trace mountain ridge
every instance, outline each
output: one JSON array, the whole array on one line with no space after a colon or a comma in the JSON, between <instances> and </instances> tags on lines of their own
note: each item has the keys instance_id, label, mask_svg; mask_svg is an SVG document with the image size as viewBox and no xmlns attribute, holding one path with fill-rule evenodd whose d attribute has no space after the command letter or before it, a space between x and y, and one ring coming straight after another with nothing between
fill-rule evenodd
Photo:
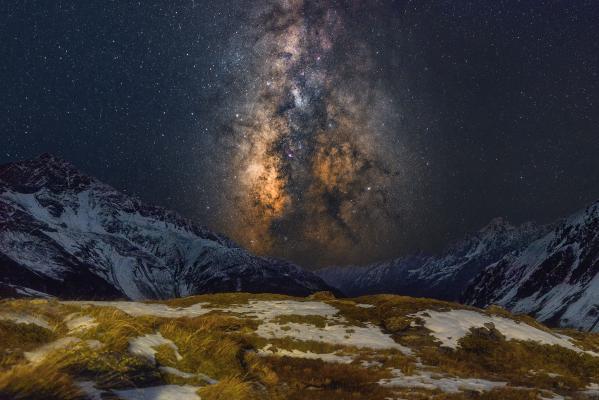
<instances>
[{"instance_id":1,"label":"mountain ridge","mask_svg":"<svg viewBox=\"0 0 599 400\"><path fill-rule=\"evenodd\" d=\"M481 307L497 304L513 312L531 315L543 322L556 326L570 327L586 330L599 331L599 200L582 210L551 224L538 226L528 223L516 227L501 219L495 219L484 228L451 245L442 253L436 256L410 256L362 267L330 267L316 272L328 283L339 281L339 289L352 296L387 292L391 293L456 301Z\"/></svg>"},{"instance_id":2,"label":"mountain ridge","mask_svg":"<svg viewBox=\"0 0 599 400\"><path fill-rule=\"evenodd\" d=\"M341 291L349 295L375 294L384 291L422 297L432 297L444 300L457 301L470 280L485 267L505 254L526 244L528 240L545 232L548 228L530 223L514 226L502 218L495 218L484 227L447 247L438 255L417 254L364 266L351 267L330 267L319 270L317 274L330 283L339 279Z\"/></svg>"},{"instance_id":3,"label":"mountain ridge","mask_svg":"<svg viewBox=\"0 0 599 400\"><path fill-rule=\"evenodd\" d=\"M571 326L586 330L599 331L599 200L580 211L560 220L551 231L533 241L519 253L508 254L485 269L465 292L462 300L467 303L482 306L497 304L508 308L516 312L530 314L547 323L564 326Z\"/></svg>"},{"instance_id":4,"label":"mountain ridge","mask_svg":"<svg viewBox=\"0 0 599 400\"><path fill-rule=\"evenodd\" d=\"M314 275L289 262L254 256L223 235L212 232L164 208L146 205L138 199L127 195L76 169L71 163L46 153L34 159L0 165L0 275L5 291L13 285L63 297L108 298L123 297L133 299L166 298L219 291L271 291L275 293L306 295L319 290L335 290Z\"/></svg>"}]
</instances>

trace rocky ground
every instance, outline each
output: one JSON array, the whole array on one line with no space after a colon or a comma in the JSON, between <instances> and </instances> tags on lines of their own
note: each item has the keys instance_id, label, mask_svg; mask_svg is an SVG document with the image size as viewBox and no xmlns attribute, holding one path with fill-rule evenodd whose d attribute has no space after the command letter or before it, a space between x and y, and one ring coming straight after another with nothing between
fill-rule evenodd
<instances>
[{"instance_id":1,"label":"rocky ground","mask_svg":"<svg viewBox=\"0 0 599 400\"><path fill-rule=\"evenodd\" d=\"M599 335L563 330L551 330L528 317L514 316L502 309L493 307L483 310L440 301L388 295L369 296L351 299L337 299L327 293L319 293L307 298L237 293L197 296L169 301L131 302L60 301L53 299L2 300L0 307L0 399L69 399L176 400L295 399L574 399L599 398Z\"/></svg>"}]
</instances>

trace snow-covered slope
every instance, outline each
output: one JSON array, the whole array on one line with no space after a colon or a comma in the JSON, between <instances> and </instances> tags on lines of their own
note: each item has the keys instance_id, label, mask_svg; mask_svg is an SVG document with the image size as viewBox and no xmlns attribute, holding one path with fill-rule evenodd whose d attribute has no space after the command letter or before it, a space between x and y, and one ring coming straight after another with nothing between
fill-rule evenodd
<instances>
[{"instance_id":1,"label":"snow-covered slope","mask_svg":"<svg viewBox=\"0 0 599 400\"><path fill-rule=\"evenodd\" d=\"M486 268L475 280L467 290L464 299L468 303L483 306L494 303L507 307L514 312L532 314L542 321L562 326L569 326L599 332L599 201L585 209L565 219L552 230L535 241L518 253L507 255Z\"/></svg>"},{"instance_id":2,"label":"snow-covered slope","mask_svg":"<svg viewBox=\"0 0 599 400\"><path fill-rule=\"evenodd\" d=\"M205 229L165 209L146 205L76 170L71 164L50 155L43 155L36 159L0 166L0 287L4 293L22 293L29 289L64 297L106 298L126 297L131 299L164 298L219 291L256 291L303 295L316 291L330 289L320 278L289 263L251 255L228 239Z\"/></svg>"},{"instance_id":3,"label":"snow-covered slope","mask_svg":"<svg viewBox=\"0 0 599 400\"><path fill-rule=\"evenodd\" d=\"M476 233L451 246L439 256L429 256L419 255L406 257L367 266L355 267L329 267L316 272L330 285L335 285L348 295L357 295L381 293L394 293L406 295L432 297L447 300L458 300L470 281L486 266L498 260L507 253L523 248L532 240L546 230L529 224L516 227L502 219L498 218Z\"/></svg>"}]
</instances>

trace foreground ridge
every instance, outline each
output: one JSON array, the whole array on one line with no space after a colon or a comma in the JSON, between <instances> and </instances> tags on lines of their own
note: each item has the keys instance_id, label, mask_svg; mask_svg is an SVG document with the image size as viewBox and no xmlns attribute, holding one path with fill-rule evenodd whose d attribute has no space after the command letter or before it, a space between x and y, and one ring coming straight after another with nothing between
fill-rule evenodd
<instances>
[{"instance_id":1,"label":"foreground ridge","mask_svg":"<svg viewBox=\"0 0 599 400\"><path fill-rule=\"evenodd\" d=\"M323 292L304 298L267 294L227 293L151 302L111 301L59 301L54 299L2 300L0 307L0 398L55 399L190 399L385 399L390 398L415 399L589 399L599 395L599 335L563 330L552 330L525 316L515 316L500 308L479 309L440 301L388 295L368 296L350 299L339 299Z\"/></svg>"}]
</instances>

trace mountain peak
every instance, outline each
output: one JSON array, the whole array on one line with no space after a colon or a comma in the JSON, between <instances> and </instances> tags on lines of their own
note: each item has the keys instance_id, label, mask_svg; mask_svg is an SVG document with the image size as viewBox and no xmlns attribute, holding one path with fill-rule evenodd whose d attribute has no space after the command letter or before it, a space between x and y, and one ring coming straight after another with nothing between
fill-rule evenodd
<instances>
[{"instance_id":1,"label":"mountain peak","mask_svg":"<svg viewBox=\"0 0 599 400\"><path fill-rule=\"evenodd\" d=\"M46 152L41 154L37 157L33 159L48 162L55 162L66 163L66 160L64 160L53 154L48 152Z\"/></svg>"},{"instance_id":2,"label":"mountain peak","mask_svg":"<svg viewBox=\"0 0 599 400\"><path fill-rule=\"evenodd\" d=\"M52 191L69 190L79 191L90 185L93 179L83 174L73 165L69 162L54 155L49 153L44 153L37 157L29 160L14 162L0 166L0 183L4 183L11 187L15 187L26 193L30 193L38 191L44 188Z\"/></svg>"},{"instance_id":3,"label":"mountain peak","mask_svg":"<svg viewBox=\"0 0 599 400\"><path fill-rule=\"evenodd\" d=\"M228 239L179 216L175 212L146 204L80 172L70 163L47 152L31 160L16 162L0 166L0 283L2 287L17 287L66 298L113 298L124 297L135 299L176 297L209 292L228 291L252 291L304 295L323 290L335 290L313 274L287 262L255 256L234 244Z\"/></svg>"},{"instance_id":4,"label":"mountain peak","mask_svg":"<svg viewBox=\"0 0 599 400\"><path fill-rule=\"evenodd\" d=\"M28 165L34 168L40 168L49 171L59 171L65 174L75 175L83 175L72 163L54 154L50 153L43 153L36 157L30 160L22 161L21 164Z\"/></svg>"},{"instance_id":5,"label":"mountain peak","mask_svg":"<svg viewBox=\"0 0 599 400\"><path fill-rule=\"evenodd\" d=\"M514 227L506 218L502 217L494 217L489 223L479 230L480 233L491 232L495 232L499 230L506 230L514 228Z\"/></svg>"}]
</instances>

